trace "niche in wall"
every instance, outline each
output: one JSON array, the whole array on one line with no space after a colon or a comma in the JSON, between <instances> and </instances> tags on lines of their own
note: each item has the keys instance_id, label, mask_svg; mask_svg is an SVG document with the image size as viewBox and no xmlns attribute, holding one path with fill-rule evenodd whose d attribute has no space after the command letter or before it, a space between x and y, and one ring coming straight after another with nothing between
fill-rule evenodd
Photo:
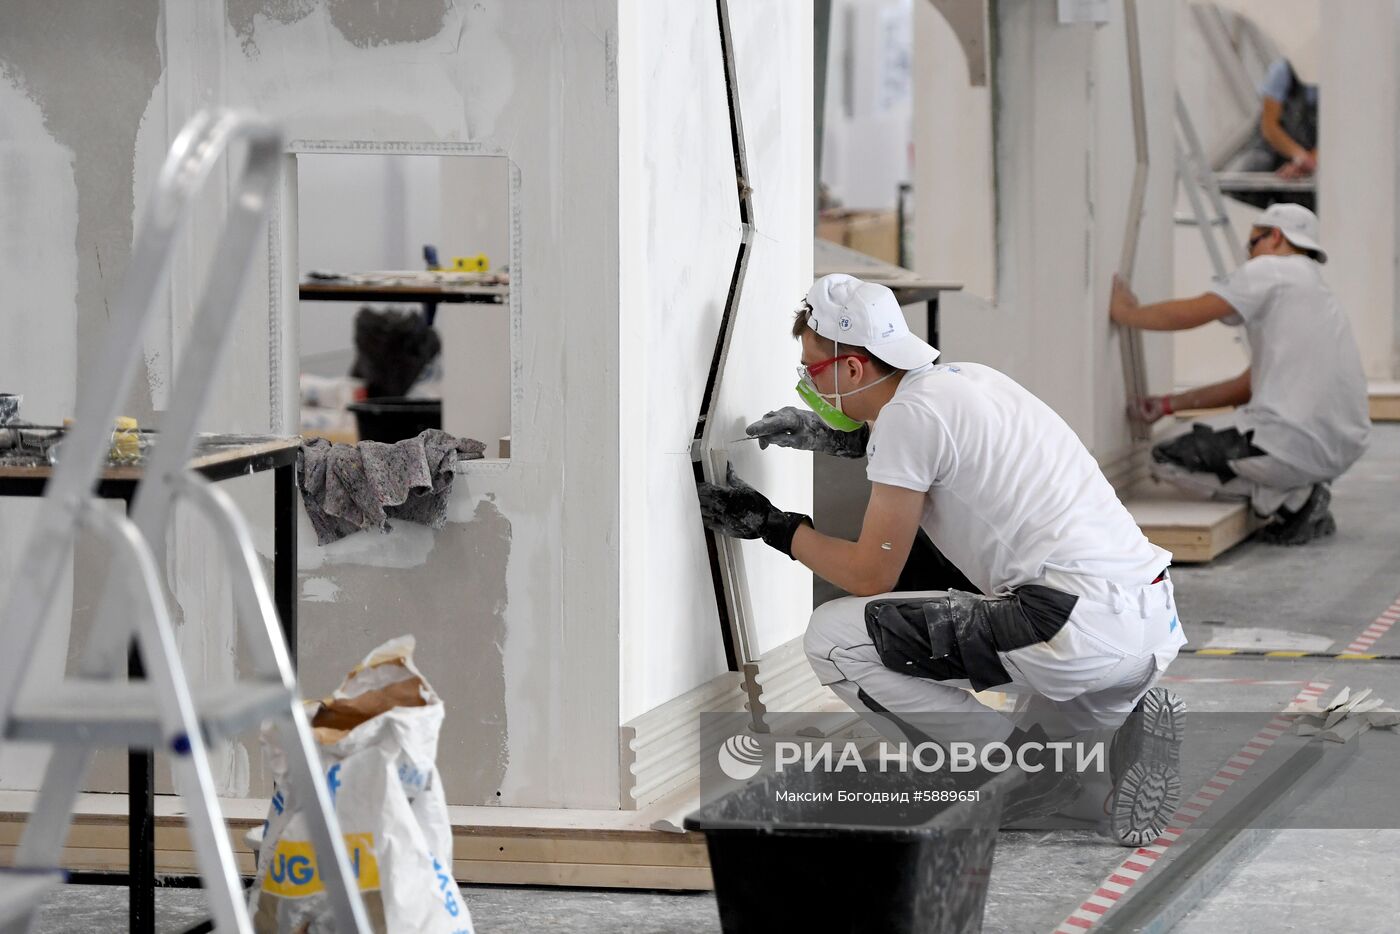
<instances>
[{"instance_id":1,"label":"niche in wall","mask_svg":"<svg viewBox=\"0 0 1400 934\"><path fill-rule=\"evenodd\" d=\"M511 429L512 309L510 273L516 239L511 212L512 166L505 156L433 151L416 152L405 146L335 151L320 145L316 151L294 151L296 231L292 268L297 274L302 433L348 443L368 437L394 441L385 432L410 436L437 417L445 431L485 442L487 457L508 456Z\"/></svg>"}]
</instances>

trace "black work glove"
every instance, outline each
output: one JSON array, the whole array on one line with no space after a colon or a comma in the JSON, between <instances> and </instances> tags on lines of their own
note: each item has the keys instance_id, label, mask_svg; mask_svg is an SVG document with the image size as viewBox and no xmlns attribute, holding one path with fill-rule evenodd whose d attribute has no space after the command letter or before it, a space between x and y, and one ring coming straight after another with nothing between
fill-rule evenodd
<instances>
[{"instance_id":1,"label":"black work glove","mask_svg":"<svg viewBox=\"0 0 1400 934\"><path fill-rule=\"evenodd\" d=\"M865 456L870 430L868 425L864 425L856 432L845 432L830 427L814 412L789 406L769 413L746 428L746 435L759 439L760 448L766 448L769 444L848 458L859 458Z\"/></svg>"},{"instance_id":2,"label":"black work glove","mask_svg":"<svg viewBox=\"0 0 1400 934\"><path fill-rule=\"evenodd\" d=\"M778 511L766 497L742 481L730 465L727 472L727 485L699 483L699 498L702 518L707 528L726 536L743 539L761 539L771 547L791 557L792 541L797 528L804 523L811 525L811 518L802 514Z\"/></svg>"}]
</instances>

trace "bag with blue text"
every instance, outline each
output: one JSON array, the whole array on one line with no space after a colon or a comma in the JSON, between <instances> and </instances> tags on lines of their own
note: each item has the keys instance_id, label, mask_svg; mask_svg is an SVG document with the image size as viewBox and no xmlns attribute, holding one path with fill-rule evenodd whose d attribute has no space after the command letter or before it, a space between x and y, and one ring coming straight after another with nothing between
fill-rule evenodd
<instances>
[{"instance_id":1,"label":"bag with blue text","mask_svg":"<svg viewBox=\"0 0 1400 934\"><path fill-rule=\"evenodd\" d=\"M442 702L413 664L414 638L407 635L381 645L354 668L331 698L306 703L351 866L372 925L379 934L473 934L469 911L452 875L452 834L445 798L435 760L444 710ZM263 743L275 785L249 904L259 934L331 934L335 929L310 837L294 791L286 782L287 762L274 732L264 730Z\"/></svg>"}]
</instances>

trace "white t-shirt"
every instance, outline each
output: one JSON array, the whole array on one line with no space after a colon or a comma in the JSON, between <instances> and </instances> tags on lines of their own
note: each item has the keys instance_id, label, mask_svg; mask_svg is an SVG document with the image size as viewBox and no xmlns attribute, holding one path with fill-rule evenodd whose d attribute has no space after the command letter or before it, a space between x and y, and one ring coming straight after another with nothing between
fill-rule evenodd
<instances>
[{"instance_id":1,"label":"white t-shirt","mask_svg":"<svg viewBox=\"0 0 1400 934\"><path fill-rule=\"evenodd\" d=\"M921 525L941 552L986 594L1000 594L1041 579L1047 568L1096 577L1127 587L1148 585L1169 565L1172 555L1148 542L1079 438L1053 410L1010 378L985 365L964 363L920 368L904 375L892 399L880 412L869 439L867 475L871 481L927 493Z\"/></svg>"},{"instance_id":2,"label":"white t-shirt","mask_svg":"<svg viewBox=\"0 0 1400 934\"><path fill-rule=\"evenodd\" d=\"M1245 326L1251 350L1251 401L1240 409L1235 422L1241 431L1254 430L1253 444L1280 460L1325 480L1339 476L1366 450L1370 429L1367 385L1359 353L1348 319L1322 276L1319 264L1304 255L1270 256L1252 258L1212 289L1235 310L1222 321Z\"/></svg>"}]
</instances>

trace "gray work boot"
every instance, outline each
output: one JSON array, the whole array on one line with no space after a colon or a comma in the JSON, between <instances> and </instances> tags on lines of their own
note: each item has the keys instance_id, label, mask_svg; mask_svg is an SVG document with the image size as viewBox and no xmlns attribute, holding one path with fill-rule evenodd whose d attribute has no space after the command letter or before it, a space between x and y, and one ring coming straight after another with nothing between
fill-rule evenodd
<instances>
[{"instance_id":1,"label":"gray work boot","mask_svg":"<svg viewBox=\"0 0 1400 934\"><path fill-rule=\"evenodd\" d=\"M1024 829L1022 825L1035 822L1058 814L1078 797L1082 785L1074 772L1057 770L1047 765L1043 749L1049 738L1038 723L1028 731L1016 730L1006 742L1014 757L1021 744L1029 742L1038 743L1042 749L1037 755L1028 757L1027 765L1042 765L1040 771L1027 771L1025 779L1008 792L1003 808L1000 825L1002 829Z\"/></svg>"},{"instance_id":2,"label":"gray work boot","mask_svg":"<svg viewBox=\"0 0 1400 934\"><path fill-rule=\"evenodd\" d=\"M1295 512L1280 511L1275 521L1261 529L1258 534L1259 539L1265 543L1279 545L1301 545L1336 532L1336 522L1330 511L1330 490L1326 484L1315 484L1306 503Z\"/></svg>"},{"instance_id":3,"label":"gray work boot","mask_svg":"<svg viewBox=\"0 0 1400 934\"><path fill-rule=\"evenodd\" d=\"M1134 847L1149 844L1159 836L1175 813L1181 799L1180 750L1184 727L1185 705L1178 696L1162 688L1153 688L1144 695L1126 721L1115 733L1109 752L1109 765L1114 788L1105 803L1110 835L1119 845Z\"/></svg>"}]
</instances>

